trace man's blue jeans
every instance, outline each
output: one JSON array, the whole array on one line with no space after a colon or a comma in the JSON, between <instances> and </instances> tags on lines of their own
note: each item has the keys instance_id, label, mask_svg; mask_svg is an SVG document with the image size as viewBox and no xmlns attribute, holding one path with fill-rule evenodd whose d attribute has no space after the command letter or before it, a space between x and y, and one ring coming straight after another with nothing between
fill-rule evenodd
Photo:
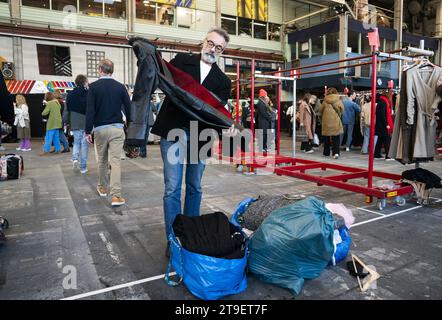
<instances>
[{"instance_id":1,"label":"man's blue jeans","mask_svg":"<svg viewBox=\"0 0 442 320\"><path fill-rule=\"evenodd\" d=\"M44 147L44 152L49 154L51 145L53 144L55 149L55 152L60 152L60 144L59 133L59 129L55 129L51 130L47 130L46 133Z\"/></svg>"},{"instance_id":2,"label":"man's blue jeans","mask_svg":"<svg viewBox=\"0 0 442 320\"><path fill-rule=\"evenodd\" d=\"M165 190L163 199L164 215L166 230L166 237L170 234L172 226L176 216L181 213L181 189L184 165L186 166L185 181L186 186L184 207L183 214L189 216L199 216L202 196L202 188L201 183L205 165L201 160L194 164L185 163L185 158L190 158L185 155L190 155L190 143L187 135L185 139L181 139L176 142L167 140L162 138L160 142L161 155L163 160L164 168L164 176Z\"/></svg>"},{"instance_id":3,"label":"man's blue jeans","mask_svg":"<svg viewBox=\"0 0 442 320\"><path fill-rule=\"evenodd\" d=\"M343 124L344 133L340 135L340 145L342 145L343 140L345 133L347 133L346 146L348 148L352 147L351 146L353 132L354 124Z\"/></svg>"},{"instance_id":4,"label":"man's blue jeans","mask_svg":"<svg viewBox=\"0 0 442 320\"><path fill-rule=\"evenodd\" d=\"M87 168L88 151L89 147L87 140L86 142L85 134L85 130L73 130L74 141L73 146L72 161L76 160L80 162L80 170L86 170Z\"/></svg>"}]
</instances>

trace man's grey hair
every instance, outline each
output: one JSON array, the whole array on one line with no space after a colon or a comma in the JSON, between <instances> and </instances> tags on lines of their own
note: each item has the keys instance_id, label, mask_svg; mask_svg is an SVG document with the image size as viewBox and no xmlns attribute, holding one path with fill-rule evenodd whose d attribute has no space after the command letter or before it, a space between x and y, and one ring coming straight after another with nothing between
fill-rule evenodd
<instances>
[{"instance_id":1,"label":"man's grey hair","mask_svg":"<svg viewBox=\"0 0 442 320\"><path fill-rule=\"evenodd\" d=\"M230 41L230 37L227 31L221 28L217 27L213 27L206 33L209 34L213 32L214 32L218 34L223 37L227 45Z\"/></svg>"},{"instance_id":2,"label":"man's grey hair","mask_svg":"<svg viewBox=\"0 0 442 320\"><path fill-rule=\"evenodd\" d=\"M106 74L113 74L114 68L114 63L110 60L108 59L104 59L100 61L99 66L99 70L100 68L102 72Z\"/></svg>"}]
</instances>

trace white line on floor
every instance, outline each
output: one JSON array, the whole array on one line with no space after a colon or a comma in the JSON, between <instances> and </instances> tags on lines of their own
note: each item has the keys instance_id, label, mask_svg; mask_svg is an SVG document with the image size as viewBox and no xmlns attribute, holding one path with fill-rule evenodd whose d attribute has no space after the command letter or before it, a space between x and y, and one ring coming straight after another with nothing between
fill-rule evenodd
<instances>
[{"instance_id":1,"label":"white line on floor","mask_svg":"<svg viewBox=\"0 0 442 320\"><path fill-rule=\"evenodd\" d=\"M384 216L371 219L354 224L349 228L351 228L362 225L364 225L364 224L376 221L401 214L407 212L418 209L423 207L425 207L421 205L419 206L418 206L406 209L390 214L384 215ZM434 202L441 202L442 200L441 198ZM360 209L359 207L358 209Z\"/></svg>"},{"instance_id":2,"label":"white line on floor","mask_svg":"<svg viewBox=\"0 0 442 320\"><path fill-rule=\"evenodd\" d=\"M165 273L161 275L152 277L139 280L131 282L124 284L114 286L90 292L69 297L60 300L76 300L108 292L121 289L148 282L157 280L165 277ZM169 274L172 276L177 275L175 274L177 273L173 272Z\"/></svg>"},{"instance_id":3,"label":"white line on floor","mask_svg":"<svg viewBox=\"0 0 442 320\"><path fill-rule=\"evenodd\" d=\"M372 213L377 215L384 216L387 214L384 214L374 211L366 209L362 207L361 207L357 208L357 209Z\"/></svg>"}]
</instances>

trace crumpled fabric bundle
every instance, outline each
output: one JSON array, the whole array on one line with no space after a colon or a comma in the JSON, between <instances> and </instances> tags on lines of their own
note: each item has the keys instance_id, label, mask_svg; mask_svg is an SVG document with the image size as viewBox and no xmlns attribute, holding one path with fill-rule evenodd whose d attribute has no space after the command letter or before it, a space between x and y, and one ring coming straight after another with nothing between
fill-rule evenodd
<instances>
[{"instance_id":1,"label":"crumpled fabric bundle","mask_svg":"<svg viewBox=\"0 0 442 320\"><path fill-rule=\"evenodd\" d=\"M349 228L354 223L355 219L353 215L351 210L347 208L341 203L326 203L326 207L329 211L333 213L335 219L335 223L337 221L336 216L341 217L344 221L346 227ZM338 229L342 226L337 227L335 226L336 229Z\"/></svg>"},{"instance_id":2,"label":"crumpled fabric bundle","mask_svg":"<svg viewBox=\"0 0 442 320\"><path fill-rule=\"evenodd\" d=\"M257 230L264 220L274 211L278 209L304 199L306 197L303 195L293 195L285 194L287 195L269 196L259 196L258 200L250 204L243 215L239 217L240 221L242 227L253 231Z\"/></svg>"}]
</instances>

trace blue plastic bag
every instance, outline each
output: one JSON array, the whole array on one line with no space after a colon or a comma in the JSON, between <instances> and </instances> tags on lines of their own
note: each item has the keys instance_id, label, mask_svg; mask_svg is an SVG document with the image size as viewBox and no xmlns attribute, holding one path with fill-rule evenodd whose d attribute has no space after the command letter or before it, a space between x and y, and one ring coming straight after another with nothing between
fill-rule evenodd
<instances>
[{"instance_id":1,"label":"blue plastic bag","mask_svg":"<svg viewBox=\"0 0 442 320\"><path fill-rule=\"evenodd\" d=\"M331 212L326 209L324 202L314 197L309 197L305 199L273 211L255 232L251 238L249 245L250 252L248 262L249 270L261 280L270 283L289 289L296 295L301 292L305 279L314 279L318 276L331 260L334 252L333 238L334 234L334 220Z\"/></svg>"},{"instance_id":2,"label":"blue plastic bag","mask_svg":"<svg viewBox=\"0 0 442 320\"><path fill-rule=\"evenodd\" d=\"M240 228L242 228L242 227L238 221L238 217L243 214L244 214L249 205L257 200L258 199L251 198L247 198L245 199L239 203L237 207L231 216L229 220L232 224Z\"/></svg>"},{"instance_id":3,"label":"blue plastic bag","mask_svg":"<svg viewBox=\"0 0 442 320\"><path fill-rule=\"evenodd\" d=\"M244 257L240 259L229 259L217 258L191 252L185 249L180 245L172 231L169 238L171 257L165 279L168 285L175 286L183 280L189 291L200 299L209 300L216 300L228 295L237 294L243 291L247 288L247 280L245 271L247 263L247 248L246 246ZM172 266L180 279L178 282L171 281L169 277Z\"/></svg>"},{"instance_id":4,"label":"blue plastic bag","mask_svg":"<svg viewBox=\"0 0 442 320\"><path fill-rule=\"evenodd\" d=\"M335 265L340 262L344 260L348 255L350 249L351 241L350 233L348 228L344 226L339 229L339 234L342 240L342 242L336 245L336 248L331 261L329 264L331 265Z\"/></svg>"}]
</instances>

